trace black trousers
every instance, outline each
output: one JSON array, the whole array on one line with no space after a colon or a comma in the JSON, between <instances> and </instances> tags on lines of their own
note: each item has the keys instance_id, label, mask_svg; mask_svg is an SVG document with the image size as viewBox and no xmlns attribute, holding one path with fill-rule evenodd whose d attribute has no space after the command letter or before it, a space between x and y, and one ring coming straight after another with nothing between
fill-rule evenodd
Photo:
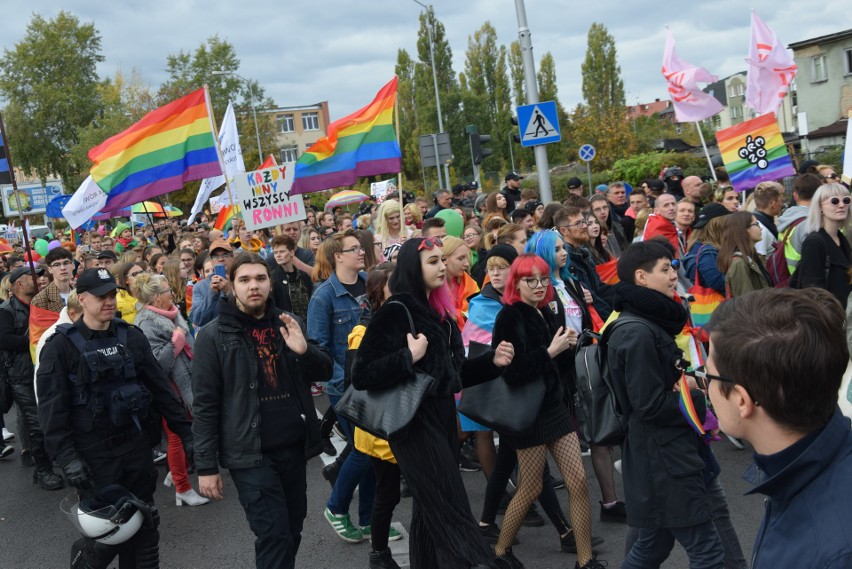
<instances>
[{"instance_id":1,"label":"black trousers","mask_svg":"<svg viewBox=\"0 0 852 569\"><path fill-rule=\"evenodd\" d=\"M371 461L375 477L375 491L371 526L372 538L372 550L377 551L384 551L388 546L388 533L391 524L393 512L400 501L400 470L397 464L372 457Z\"/></svg>"},{"instance_id":2,"label":"black trousers","mask_svg":"<svg viewBox=\"0 0 852 569\"><path fill-rule=\"evenodd\" d=\"M39 423L35 393L32 377L21 380L13 380L7 384L7 389L11 390L12 398L18 409L18 426L23 431L19 433L22 448L30 451L33 459L39 469L51 469L51 462L44 448L44 437Z\"/></svg>"},{"instance_id":3,"label":"black trousers","mask_svg":"<svg viewBox=\"0 0 852 569\"><path fill-rule=\"evenodd\" d=\"M301 540L301 533L307 512L306 481L306 466L303 444L263 452L261 466L230 471L251 529L255 535L256 567L260 569L291 569L295 567L295 559Z\"/></svg>"}]
</instances>

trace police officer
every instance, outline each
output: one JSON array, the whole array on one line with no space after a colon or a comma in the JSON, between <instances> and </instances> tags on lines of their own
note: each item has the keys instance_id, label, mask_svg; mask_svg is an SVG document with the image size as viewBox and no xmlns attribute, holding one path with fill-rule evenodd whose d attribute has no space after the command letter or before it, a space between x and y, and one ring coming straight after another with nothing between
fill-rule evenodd
<instances>
[{"instance_id":1,"label":"police officer","mask_svg":"<svg viewBox=\"0 0 852 569\"><path fill-rule=\"evenodd\" d=\"M84 314L76 323L61 325L44 346L37 375L39 413L48 452L59 465L68 484L78 489L81 498L92 498L97 490L111 484L119 484L153 507L156 476L152 455L152 443L159 442L159 412L182 441L187 455L192 461L193 449L190 420L153 355L149 344L141 331L116 317L116 282L108 270L95 268L84 271L77 280L77 293ZM118 553L138 569L157 568L159 564L157 514L132 539L120 546L109 546L85 537L75 543L75 549L83 549L82 568L105 569Z\"/></svg>"}]
</instances>

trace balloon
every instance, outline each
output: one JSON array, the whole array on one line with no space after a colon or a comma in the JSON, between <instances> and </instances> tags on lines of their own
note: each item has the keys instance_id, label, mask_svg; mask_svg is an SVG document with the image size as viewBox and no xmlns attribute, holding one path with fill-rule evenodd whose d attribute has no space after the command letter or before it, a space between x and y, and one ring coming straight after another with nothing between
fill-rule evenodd
<instances>
[{"instance_id":1,"label":"balloon","mask_svg":"<svg viewBox=\"0 0 852 569\"><path fill-rule=\"evenodd\" d=\"M48 245L48 251L52 251L54 249L61 247L62 245L60 241L54 239L54 240L50 241Z\"/></svg>"},{"instance_id":2,"label":"balloon","mask_svg":"<svg viewBox=\"0 0 852 569\"><path fill-rule=\"evenodd\" d=\"M26 261L31 261L36 262L41 259L41 255L36 251L30 251L24 253L23 258Z\"/></svg>"},{"instance_id":3,"label":"balloon","mask_svg":"<svg viewBox=\"0 0 852 569\"><path fill-rule=\"evenodd\" d=\"M46 256L49 250L48 248L49 246L47 241L43 239L37 239L33 245L33 249L42 257Z\"/></svg>"},{"instance_id":4,"label":"balloon","mask_svg":"<svg viewBox=\"0 0 852 569\"><path fill-rule=\"evenodd\" d=\"M461 238L462 233L464 226L464 221L461 215L456 211L452 209L443 209L436 214L435 217L443 219L445 222L445 228L447 231L447 235Z\"/></svg>"}]
</instances>

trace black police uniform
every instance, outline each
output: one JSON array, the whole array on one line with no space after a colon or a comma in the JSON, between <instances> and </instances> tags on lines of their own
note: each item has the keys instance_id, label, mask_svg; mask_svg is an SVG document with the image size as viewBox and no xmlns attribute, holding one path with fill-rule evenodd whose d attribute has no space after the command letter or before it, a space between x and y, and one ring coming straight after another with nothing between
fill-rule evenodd
<instances>
[{"instance_id":1,"label":"black police uniform","mask_svg":"<svg viewBox=\"0 0 852 569\"><path fill-rule=\"evenodd\" d=\"M140 330L119 319L114 319L106 331L90 330L80 318L74 325L62 325L46 343L41 354L37 380L39 412L47 450L70 480L69 471L88 469L92 485L80 491L81 498L92 497L95 489L111 484L119 484L152 506L157 479L151 447L159 440L159 411L166 420L170 429L182 439L188 452L192 452L191 421L153 355L148 341ZM119 546L108 546L84 537L85 560L92 569L106 568L119 551L133 559L138 569L159 567L158 534L155 523L141 529L131 540Z\"/></svg>"}]
</instances>

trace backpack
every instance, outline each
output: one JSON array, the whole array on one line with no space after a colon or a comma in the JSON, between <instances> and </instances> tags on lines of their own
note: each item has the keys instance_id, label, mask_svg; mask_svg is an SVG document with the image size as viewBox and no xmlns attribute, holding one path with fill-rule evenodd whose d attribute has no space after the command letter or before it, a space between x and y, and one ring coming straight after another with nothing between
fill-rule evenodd
<instances>
[{"instance_id":1,"label":"backpack","mask_svg":"<svg viewBox=\"0 0 852 569\"><path fill-rule=\"evenodd\" d=\"M626 437L628 422L626 410L630 407L625 401L626 393L622 390L616 390L606 360L606 355L608 339L616 329L627 323L634 322L643 324L656 339L656 335L651 325L641 318L626 316L620 316L605 329L602 335L594 334L587 330L583 332L585 336L598 339L597 343L579 347L576 351L575 363L576 379L575 410L580 428L580 436L588 445L609 446L621 445Z\"/></svg>"},{"instance_id":2,"label":"backpack","mask_svg":"<svg viewBox=\"0 0 852 569\"><path fill-rule=\"evenodd\" d=\"M803 217L793 222L784 232L782 239L772 244L773 249L766 258L765 267L770 277L772 285L776 288L786 288L791 277L785 252L786 246L796 227L803 222L807 218Z\"/></svg>"}]
</instances>

